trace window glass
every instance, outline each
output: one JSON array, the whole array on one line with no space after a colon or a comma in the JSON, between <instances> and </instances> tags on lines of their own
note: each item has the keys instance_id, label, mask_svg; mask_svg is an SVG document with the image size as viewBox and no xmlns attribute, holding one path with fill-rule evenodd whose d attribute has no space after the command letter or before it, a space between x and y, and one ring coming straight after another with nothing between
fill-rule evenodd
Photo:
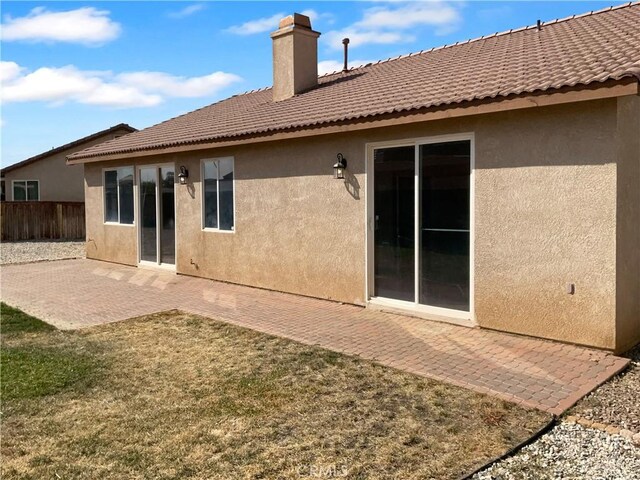
<instances>
[{"instance_id":1,"label":"window glass","mask_svg":"<svg viewBox=\"0 0 640 480\"><path fill-rule=\"evenodd\" d=\"M104 172L104 176L105 212L105 222L118 222L118 204L117 181L117 170L109 170Z\"/></svg>"},{"instance_id":2,"label":"window glass","mask_svg":"<svg viewBox=\"0 0 640 480\"><path fill-rule=\"evenodd\" d=\"M13 201L39 201L39 182L36 180L17 180L13 182Z\"/></svg>"},{"instance_id":3,"label":"window glass","mask_svg":"<svg viewBox=\"0 0 640 480\"><path fill-rule=\"evenodd\" d=\"M233 193L234 163L233 158L224 158L217 160L208 160L204 162L203 174L204 194L203 204L204 212L203 214L204 218L203 222L205 228L216 228L222 230L234 230L234 197Z\"/></svg>"},{"instance_id":4,"label":"window glass","mask_svg":"<svg viewBox=\"0 0 640 480\"><path fill-rule=\"evenodd\" d=\"M415 147L402 146L376 149L374 155L374 214L375 218L374 253L375 296L408 301L415 301L415 275L411 274L415 266Z\"/></svg>"},{"instance_id":5,"label":"window glass","mask_svg":"<svg viewBox=\"0 0 640 480\"><path fill-rule=\"evenodd\" d=\"M418 249L420 274L419 293L419 303L428 305L464 311L469 311L470 299L470 205L471 145L469 140L441 143L427 144L419 146L421 211L420 226L421 243Z\"/></svg>"},{"instance_id":6,"label":"window glass","mask_svg":"<svg viewBox=\"0 0 640 480\"><path fill-rule=\"evenodd\" d=\"M134 172L133 167L124 167L117 170L118 177L119 199L119 205L120 223L125 224L133 224L134 220Z\"/></svg>"},{"instance_id":7,"label":"window glass","mask_svg":"<svg viewBox=\"0 0 640 480\"><path fill-rule=\"evenodd\" d=\"M104 171L105 218L105 222L112 222L124 224L134 224L134 171L133 167L122 167L117 169Z\"/></svg>"},{"instance_id":8,"label":"window glass","mask_svg":"<svg viewBox=\"0 0 640 480\"><path fill-rule=\"evenodd\" d=\"M15 181L13 184L13 200L16 201L26 201L26 186L24 181Z\"/></svg>"},{"instance_id":9,"label":"window glass","mask_svg":"<svg viewBox=\"0 0 640 480\"><path fill-rule=\"evenodd\" d=\"M27 200L32 201L38 201L39 199L39 194L38 181L28 181L26 182L27 186Z\"/></svg>"},{"instance_id":10,"label":"window glass","mask_svg":"<svg viewBox=\"0 0 640 480\"><path fill-rule=\"evenodd\" d=\"M204 163L204 228L218 228L218 187L217 183L218 173L217 163L213 161L208 161Z\"/></svg>"},{"instance_id":11,"label":"window glass","mask_svg":"<svg viewBox=\"0 0 640 480\"><path fill-rule=\"evenodd\" d=\"M234 224L233 186L233 159L223 159L219 161L219 219L220 229L225 230L233 230Z\"/></svg>"}]
</instances>

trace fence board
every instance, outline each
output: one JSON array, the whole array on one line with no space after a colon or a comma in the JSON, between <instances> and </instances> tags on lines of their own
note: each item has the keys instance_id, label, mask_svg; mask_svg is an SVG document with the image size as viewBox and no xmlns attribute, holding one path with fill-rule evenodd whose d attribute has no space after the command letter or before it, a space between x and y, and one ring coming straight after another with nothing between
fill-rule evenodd
<instances>
[{"instance_id":1,"label":"fence board","mask_svg":"<svg viewBox=\"0 0 640 480\"><path fill-rule=\"evenodd\" d=\"M0 237L2 241L39 240L50 239L61 240L85 239L85 207L84 202L54 202L38 201L36 202L0 202Z\"/></svg>"}]
</instances>

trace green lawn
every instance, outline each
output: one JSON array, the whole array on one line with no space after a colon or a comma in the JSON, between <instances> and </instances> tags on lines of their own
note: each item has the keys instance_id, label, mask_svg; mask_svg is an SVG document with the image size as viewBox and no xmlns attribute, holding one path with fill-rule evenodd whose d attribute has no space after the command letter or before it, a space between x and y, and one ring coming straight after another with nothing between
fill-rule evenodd
<instances>
[{"instance_id":1,"label":"green lawn","mask_svg":"<svg viewBox=\"0 0 640 480\"><path fill-rule=\"evenodd\" d=\"M0 333L4 336L15 334L24 333L48 331L52 331L56 329L48 324L19 310L9 306L2 302L0 305Z\"/></svg>"},{"instance_id":2,"label":"green lawn","mask_svg":"<svg viewBox=\"0 0 640 480\"><path fill-rule=\"evenodd\" d=\"M2 351L0 357L2 380L0 384L0 391L3 402L20 399L35 398L53 394L73 386L84 385L93 376L95 364L93 356L79 348L74 336L57 332L54 327L5 304L0 303L0 333L2 337Z\"/></svg>"},{"instance_id":3,"label":"green lawn","mask_svg":"<svg viewBox=\"0 0 640 480\"><path fill-rule=\"evenodd\" d=\"M385 479L456 478L521 442L548 420L547 415L443 383L433 381L358 359L180 312L168 312L73 332L61 332L42 325L36 320L2 306L2 478L107 478L295 479L324 477Z\"/></svg>"}]
</instances>

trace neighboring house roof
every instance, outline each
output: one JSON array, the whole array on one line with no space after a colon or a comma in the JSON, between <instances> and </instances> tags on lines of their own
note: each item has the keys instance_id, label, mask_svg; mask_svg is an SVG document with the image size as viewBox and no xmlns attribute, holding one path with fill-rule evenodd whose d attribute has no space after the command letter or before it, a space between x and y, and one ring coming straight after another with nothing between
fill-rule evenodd
<instances>
[{"instance_id":1,"label":"neighboring house roof","mask_svg":"<svg viewBox=\"0 0 640 480\"><path fill-rule=\"evenodd\" d=\"M1 169L0 171L2 175L21 167L38 161L44 159L68 149L81 146L82 144L93 140L105 135L118 131L123 130L130 132L136 132L136 129L124 123L119 124L109 128L92 134L74 141L34 156L27 159Z\"/></svg>"},{"instance_id":2,"label":"neighboring house roof","mask_svg":"<svg viewBox=\"0 0 640 480\"><path fill-rule=\"evenodd\" d=\"M232 97L108 143L92 147L69 156L70 160L96 157L263 135L271 132L296 130L346 122L386 114L406 114L430 107L449 108L473 101L488 101L501 97L551 92L564 87L575 87L622 80L637 82L640 78L640 2L541 24L541 28L531 26L380 62L320 77L318 87L277 103L273 101L271 88L250 92Z\"/></svg>"}]
</instances>

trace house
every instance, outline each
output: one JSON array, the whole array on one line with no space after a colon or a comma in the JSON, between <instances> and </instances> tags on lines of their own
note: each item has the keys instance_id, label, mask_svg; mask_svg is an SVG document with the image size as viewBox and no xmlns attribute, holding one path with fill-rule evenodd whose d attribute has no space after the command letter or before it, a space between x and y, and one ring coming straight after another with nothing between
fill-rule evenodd
<instances>
[{"instance_id":1,"label":"house","mask_svg":"<svg viewBox=\"0 0 640 480\"><path fill-rule=\"evenodd\" d=\"M136 266L153 266L191 275L411 314L415 316L620 351L640 342L640 4L636 3L506 32L317 77L317 34L307 17L295 14L282 20L273 38L274 87L241 94L113 141L69 155L67 163L86 166L87 257Z\"/></svg>"},{"instance_id":2,"label":"house","mask_svg":"<svg viewBox=\"0 0 640 480\"><path fill-rule=\"evenodd\" d=\"M122 123L32 157L2 169L2 200L11 201L59 201L84 202L84 169L82 165L66 166L66 156L70 154L124 135L137 130L126 124Z\"/></svg>"}]
</instances>

